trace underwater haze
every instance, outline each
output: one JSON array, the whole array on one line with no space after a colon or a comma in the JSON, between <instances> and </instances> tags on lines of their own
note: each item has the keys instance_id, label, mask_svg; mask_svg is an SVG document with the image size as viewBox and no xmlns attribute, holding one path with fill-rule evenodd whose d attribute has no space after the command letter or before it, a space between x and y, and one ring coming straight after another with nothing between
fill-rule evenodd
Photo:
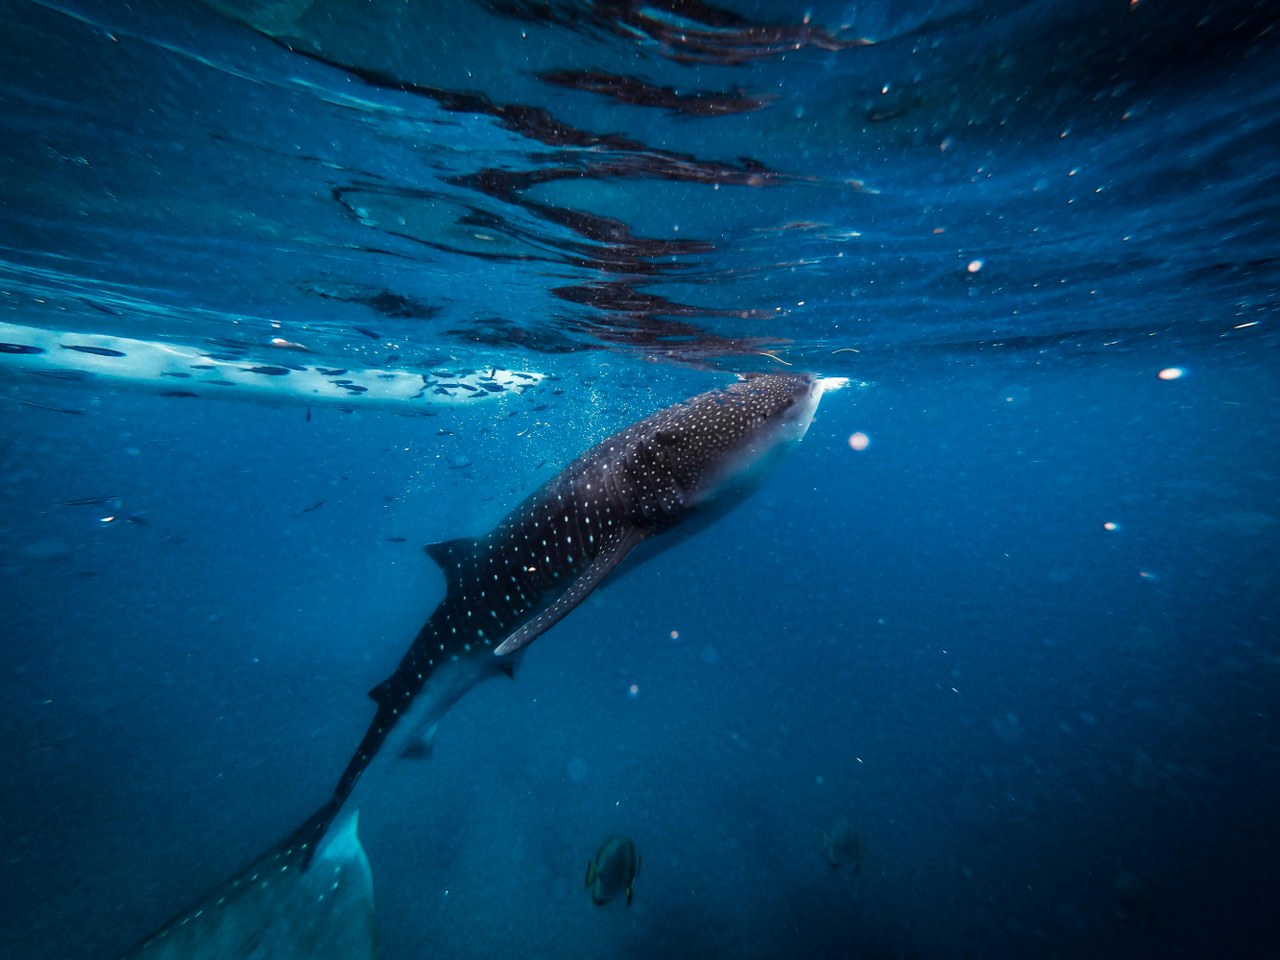
<instances>
[{"instance_id":1,"label":"underwater haze","mask_svg":"<svg viewBox=\"0 0 1280 960\"><path fill-rule=\"evenodd\" d=\"M1280 80L1280 8L1263 0L878 0L804 3L679 0L0 0L0 944L0 958L113 960L281 840L327 799L376 710L370 699L446 592L424 545L482 534L585 449L665 406L758 372L849 378L764 485L732 513L601 588L526 650L517 670L469 691L444 717L430 757L398 762L360 812L383 957L1270 958L1280 937ZM597 907L582 877L610 835L632 839L644 863L633 893Z\"/></svg>"}]
</instances>

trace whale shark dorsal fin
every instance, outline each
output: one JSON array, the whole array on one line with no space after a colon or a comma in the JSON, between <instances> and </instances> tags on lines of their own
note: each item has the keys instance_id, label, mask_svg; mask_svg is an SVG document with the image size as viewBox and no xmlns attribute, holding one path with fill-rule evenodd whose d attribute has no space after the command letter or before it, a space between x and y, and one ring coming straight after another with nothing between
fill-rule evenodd
<instances>
[{"instance_id":1,"label":"whale shark dorsal fin","mask_svg":"<svg viewBox=\"0 0 1280 960\"><path fill-rule=\"evenodd\" d=\"M546 609L511 634L495 648L495 654L502 656L510 654L527 645L574 609L650 532L646 529L630 526L618 530L603 545L590 565L578 575L564 592Z\"/></svg>"},{"instance_id":2,"label":"whale shark dorsal fin","mask_svg":"<svg viewBox=\"0 0 1280 960\"><path fill-rule=\"evenodd\" d=\"M367 696L380 705L386 701L392 688L389 681L383 681L369 690Z\"/></svg>"},{"instance_id":3,"label":"whale shark dorsal fin","mask_svg":"<svg viewBox=\"0 0 1280 960\"><path fill-rule=\"evenodd\" d=\"M423 549L426 554L437 564L448 579L452 579L456 574L458 566L474 555L476 539L467 537L463 537L426 544Z\"/></svg>"},{"instance_id":4,"label":"whale shark dorsal fin","mask_svg":"<svg viewBox=\"0 0 1280 960\"><path fill-rule=\"evenodd\" d=\"M457 595L466 576L465 572L473 561L477 546L477 539L462 537L428 544L423 547L424 551L437 565L445 577L446 585L446 596L452 597Z\"/></svg>"}]
</instances>

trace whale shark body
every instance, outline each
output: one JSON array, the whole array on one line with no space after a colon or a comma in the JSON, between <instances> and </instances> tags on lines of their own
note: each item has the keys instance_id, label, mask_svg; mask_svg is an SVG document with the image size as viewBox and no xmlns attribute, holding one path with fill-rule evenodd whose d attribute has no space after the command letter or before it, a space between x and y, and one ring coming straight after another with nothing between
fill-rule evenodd
<instances>
[{"instance_id":1,"label":"whale shark body","mask_svg":"<svg viewBox=\"0 0 1280 960\"><path fill-rule=\"evenodd\" d=\"M237 876L271 876L277 889L249 900L217 892L158 931L147 943L161 946L175 928L206 951L155 955L199 958L236 955L219 941L219 930L290 924L304 900L311 908L310 923L346 925L354 915L357 929L364 930L362 907L372 911L372 895L356 883L339 917L326 916L334 905L316 904L304 878L320 868L353 877L368 876L353 824L356 812L396 758L428 752L438 723L461 696L490 677L512 673L523 648L563 618L644 544L669 545L671 528L695 529L717 518L759 484L773 464L805 434L823 393L845 382L803 375L757 375L664 409L597 443L521 503L484 536L434 543L425 549L445 574L447 592L391 675L369 693L376 704L375 716L324 806L283 844ZM288 939L254 957L329 956L313 948L326 940L307 930L307 946L290 947ZM234 924L217 918L228 909L242 915Z\"/></svg>"}]
</instances>

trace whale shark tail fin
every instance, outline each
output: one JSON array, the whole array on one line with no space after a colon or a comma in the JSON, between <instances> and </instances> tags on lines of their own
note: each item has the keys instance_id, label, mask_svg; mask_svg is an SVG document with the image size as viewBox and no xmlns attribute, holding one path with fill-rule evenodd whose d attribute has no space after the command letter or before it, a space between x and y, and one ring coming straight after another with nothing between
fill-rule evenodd
<instances>
[{"instance_id":1,"label":"whale shark tail fin","mask_svg":"<svg viewBox=\"0 0 1280 960\"><path fill-rule=\"evenodd\" d=\"M324 809L286 840L171 920L130 953L124 960L225 960L238 957L273 960L374 960L378 955L371 869L358 835L358 809L343 813L335 820L313 852L301 839L315 834L314 820L326 814Z\"/></svg>"}]
</instances>

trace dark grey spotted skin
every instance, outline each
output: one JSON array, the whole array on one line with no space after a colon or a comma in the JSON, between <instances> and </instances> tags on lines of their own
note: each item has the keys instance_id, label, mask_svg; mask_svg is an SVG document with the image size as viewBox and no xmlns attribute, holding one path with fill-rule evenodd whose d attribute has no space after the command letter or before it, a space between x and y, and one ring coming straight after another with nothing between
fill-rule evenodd
<instances>
[{"instance_id":1,"label":"dark grey spotted skin","mask_svg":"<svg viewBox=\"0 0 1280 960\"><path fill-rule=\"evenodd\" d=\"M601 442L573 462L525 500L484 537L443 542L426 548L446 574L447 592L391 676L370 693L378 705L376 715L343 774L313 839L318 840L391 730L438 668L459 658L489 658L494 672L511 671L513 660L496 652L506 639L518 636L522 647L571 609L640 541L668 529L695 511L715 486L728 479L741 462L769 452L793 405L809 398L815 382L808 376L756 376L661 410Z\"/></svg>"}]
</instances>

